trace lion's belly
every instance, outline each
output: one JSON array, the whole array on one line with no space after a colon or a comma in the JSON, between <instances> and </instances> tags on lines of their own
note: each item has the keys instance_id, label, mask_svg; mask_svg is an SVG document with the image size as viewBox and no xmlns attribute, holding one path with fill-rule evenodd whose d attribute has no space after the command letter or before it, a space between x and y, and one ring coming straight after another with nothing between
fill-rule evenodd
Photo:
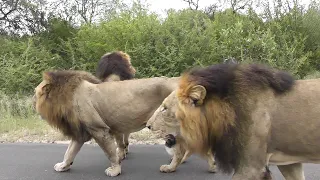
<instances>
[{"instance_id":1,"label":"lion's belly","mask_svg":"<svg viewBox=\"0 0 320 180\"><path fill-rule=\"evenodd\" d=\"M285 154L286 153L281 152L277 151L279 152L275 152L268 154L268 157L270 157L269 162L270 165L285 165L297 163L320 163L320 153L319 151L319 155L312 155L314 156L307 155L309 156L297 155L297 156Z\"/></svg>"}]
</instances>

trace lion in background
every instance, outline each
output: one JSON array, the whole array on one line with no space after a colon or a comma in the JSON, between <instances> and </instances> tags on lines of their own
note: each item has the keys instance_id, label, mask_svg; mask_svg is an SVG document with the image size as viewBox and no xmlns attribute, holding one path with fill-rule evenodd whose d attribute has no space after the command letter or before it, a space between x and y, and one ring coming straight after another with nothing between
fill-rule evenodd
<instances>
[{"instance_id":1,"label":"lion in background","mask_svg":"<svg viewBox=\"0 0 320 180\"><path fill-rule=\"evenodd\" d=\"M204 68L190 70L183 74L180 80L179 87L174 93L177 100L175 104L176 108L175 115L180 124L181 135L191 149L200 154L205 154L210 150L215 153L215 159L220 169L227 173L234 171L233 179L264 179L266 174L264 167L268 165L277 165L283 176L288 180L305 180L302 163L320 163L320 146L317 142L320 137L318 129L320 125L319 117L320 79L300 80L294 80L290 74L260 65L234 64L220 64ZM148 126L163 126L161 119L153 119Z\"/></svg>"},{"instance_id":2,"label":"lion in background","mask_svg":"<svg viewBox=\"0 0 320 180\"><path fill-rule=\"evenodd\" d=\"M104 54L101 58L98 64L96 71L96 75L100 80L104 82L108 81L112 81L129 80L134 78L136 71L134 67L132 66L130 57L128 54L121 51L115 51L113 52Z\"/></svg>"}]
</instances>

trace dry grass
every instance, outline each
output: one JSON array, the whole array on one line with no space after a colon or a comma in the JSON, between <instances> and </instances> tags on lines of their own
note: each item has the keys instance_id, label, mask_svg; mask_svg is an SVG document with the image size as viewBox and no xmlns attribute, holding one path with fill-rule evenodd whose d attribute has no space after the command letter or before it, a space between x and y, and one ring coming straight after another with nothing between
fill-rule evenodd
<instances>
[{"instance_id":1,"label":"dry grass","mask_svg":"<svg viewBox=\"0 0 320 180\"><path fill-rule=\"evenodd\" d=\"M0 92L0 142L26 142L49 143L53 143L62 142L68 140L61 133L56 130L52 128L44 121L39 118L35 113L32 108L32 102L30 97L9 97ZM157 139L155 135L147 129L142 130L131 134L130 137L130 144L156 144L163 143L163 140ZM88 143L96 143L92 141Z\"/></svg>"}]
</instances>

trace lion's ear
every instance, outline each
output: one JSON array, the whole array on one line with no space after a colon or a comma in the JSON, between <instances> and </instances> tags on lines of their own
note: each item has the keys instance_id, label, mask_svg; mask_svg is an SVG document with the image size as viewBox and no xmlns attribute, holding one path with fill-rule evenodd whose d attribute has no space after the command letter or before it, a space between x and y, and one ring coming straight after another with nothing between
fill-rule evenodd
<instances>
[{"instance_id":1,"label":"lion's ear","mask_svg":"<svg viewBox=\"0 0 320 180\"><path fill-rule=\"evenodd\" d=\"M43 75L43 80L47 81L48 82L52 82L52 81L54 78L54 73L52 72L44 72Z\"/></svg>"},{"instance_id":2,"label":"lion's ear","mask_svg":"<svg viewBox=\"0 0 320 180\"><path fill-rule=\"evenodd\" d=\"M49 94L49 93L51 90L51 84L45 84L41 89L42 93L45 94Z\"/></svg>"},{"instance_id":3,"label":"lion's ear","mask_svg":"<svg viewBox=\"0 0 320 180\"><path fill-rule=\"evenodd\" d=\"M203 101L206 96L206 89L202 86L200 85L196 85L192 87L189 92L189 96L191 99L193 103L193 105L202 105L203 103Z\"/></svg>"}]
</instances>

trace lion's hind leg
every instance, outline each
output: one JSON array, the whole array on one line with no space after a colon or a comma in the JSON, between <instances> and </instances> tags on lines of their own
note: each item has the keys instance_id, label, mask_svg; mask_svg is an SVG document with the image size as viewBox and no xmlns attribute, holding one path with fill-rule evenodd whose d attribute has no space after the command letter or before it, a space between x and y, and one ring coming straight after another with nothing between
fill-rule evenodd
<instances>
[{"instance_id":1,"label":"lion's hind leg","mask_svg":"<svg viewBox=\"0 0 320 180\"><path fill-rule=\"evenodd\" d=\"M305 180L304 172L303 170L302 163L298 163L294 164L284 165L280 166L279 164L278 168L286 180Z\"/></svg>"},{"instance_id":2,"label":"lion's hind leg","mask_svg":"<svg viewBox=\"0 0 320 180\"><path fill-rule=\"evenodd\" d=\"M125 133L124 136L124 141L125 149L124 150L125 154L128 154L129 150L129 139L130 133Z\"/></svg>"}]
</instances>

